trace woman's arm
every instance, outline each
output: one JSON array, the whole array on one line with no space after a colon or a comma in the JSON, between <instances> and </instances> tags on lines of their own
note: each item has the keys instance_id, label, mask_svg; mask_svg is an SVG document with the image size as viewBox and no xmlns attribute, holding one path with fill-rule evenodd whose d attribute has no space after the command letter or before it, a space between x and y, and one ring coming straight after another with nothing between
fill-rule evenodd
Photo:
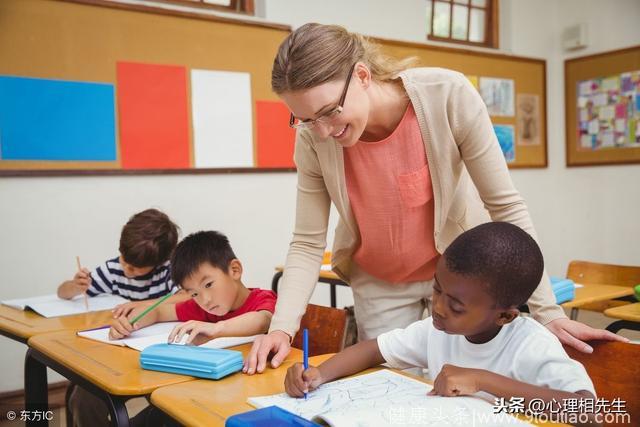
<instances>
[{"instance_id":1,"label":"woman's arm","mask_svg":"<svg viewBox=\"0 0 640 427\"><path fill-rule=\"evenodd\" d=\"M292 241L288 252L283 275L279 289L277 302L268 335L256 339L244 363L243 372L250 374L264 371L269 353L276 353L271 361L273 368L278 367L290 351L290 341L298 329L302 317L317 282L324 251L326 247L326 236L331 202L314 148L303 132L298 132L294 156L297 168L298 185L297 190L296 219Z\"/></svg>"}]
</instances>

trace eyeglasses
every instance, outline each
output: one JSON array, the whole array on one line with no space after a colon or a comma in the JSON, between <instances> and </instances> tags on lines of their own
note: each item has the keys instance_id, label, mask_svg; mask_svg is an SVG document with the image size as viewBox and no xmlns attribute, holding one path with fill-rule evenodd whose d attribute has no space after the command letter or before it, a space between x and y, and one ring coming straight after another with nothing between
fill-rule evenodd
<instances>
[{"instance_id":1,"label":"eyeglasses","mask_svg":"<svg viewBox=\"0 0 640 427\"><path fill-rule=\"evenodd\" d=\"M321 123L326 124L333 120L343 111L343 107L346 97L352 75L356 64L354 63L350 69L346 82L337 106L328 112L315 119L301 120L297 119L292 113L290 116L289 127L296 129L311 129L315 127L317 123Z\"/></svg>"}]
</instances>

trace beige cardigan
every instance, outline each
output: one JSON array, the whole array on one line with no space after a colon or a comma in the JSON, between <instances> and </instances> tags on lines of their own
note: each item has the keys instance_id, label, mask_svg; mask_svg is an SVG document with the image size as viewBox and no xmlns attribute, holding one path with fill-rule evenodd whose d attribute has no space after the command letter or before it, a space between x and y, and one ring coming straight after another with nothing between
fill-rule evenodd
<instances>
[{"instance_id":1,"label":"beige cardigan","mask_svg":"<svg viewBox=\"0 0 640 427\"><path fill-rule=\"evenodd\" d=\"M484 103L477 91L462 74L441 68L416 68L402 72L400 76L415 110L425 146L434 193L434 237L437 251L441 254L459 234L479 224L490 221L506 221L519 226L536 238L534 229L523 199L514 187ZM293 336L298 329L300 321L316 284L325 247L331 201L335 205L340 217L335 233L332 260L332 269L348 283L350 275L351 257L359 242L359 231L350 206L345 181L343 147L330 137L321 141L310 131L302 130L297 133L294 158L297 166L297 201L295 226L270 330L282 330ZM566 315L556 303L546 272L539 286L528 301L533 316L543 324Z\"/></svg>"}]
</instances>

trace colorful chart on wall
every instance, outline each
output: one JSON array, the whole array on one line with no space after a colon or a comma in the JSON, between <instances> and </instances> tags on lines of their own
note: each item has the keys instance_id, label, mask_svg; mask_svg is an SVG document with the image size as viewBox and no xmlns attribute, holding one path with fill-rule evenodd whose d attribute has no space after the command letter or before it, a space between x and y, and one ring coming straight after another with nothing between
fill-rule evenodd
<instances>
[{"instance_id":1,"label":"colorful chart on wall","mask_svg":"<svg viewBox=\"0 0 640 427\"><path fill-rule=\"evenodd\" d=\"M638 124L640 120L640 70L635 70L617 75L580 81L577 84L578 95L576 105L579 124L577 130L579 137L578 150L587 150L623 149L640 147L640 128Z\"/></svg>"},{"instance_id":2,"label":"colorful chart on wall","mask_svg":"<svg viewBox=\"0 0 640 427\"><path fill-rule=\"evenodd\" d=\"M3 59L0 63L0 175L134 173L183 173L276 170L293 170L294 131L288 126L288 110L270 89L271 66L279 45L291 31L287 26L228 20L213 17L176 15L156 7L136 6L135 10L121 5L116 8L99 6L87 1L62 2L6 0L3 4L3 36L0 41ZM48 30L59 21L66 24L54 33Z\"/></svg>"},{"instance_id":3,"label":"colorful chart on wall","mask_svg":"<svg viewBox=\"0 0 640 427\"><path fill-rule=\"evenodd\" d=\"M640 163L640 46L572 59L565 62L567 150L567 166L633 163Z\"/></svg>"}]
</instances>

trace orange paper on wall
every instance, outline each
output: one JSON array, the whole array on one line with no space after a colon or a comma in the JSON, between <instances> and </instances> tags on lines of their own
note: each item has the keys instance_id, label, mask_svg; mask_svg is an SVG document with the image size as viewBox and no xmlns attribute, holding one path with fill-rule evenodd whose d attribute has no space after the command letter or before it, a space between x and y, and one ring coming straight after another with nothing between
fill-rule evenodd
<instances>
[{"instance_id":1,"label":"orange paper on wall","mask_svg":"<svg viewBox=\"0 0 640 427\"><path fill-rule=\"evenodd\" d=\"M277 101L256 101L257 129L257 166L263 168L294 168L293 156L295 136L295 131L288 126L290 112L284 103Z\"/></svg>"},{"instance_id":2,"label":"orange paper on wall","mask_svg":"<svg viewBox=\"0 0 640 427\"><path fill-rule=\"evenodd\" d=\"M177 169L190 167L189 131L186 72L186 67L122 62L117 62L117 93L119 113L120 151L121 162L124 169Z\"/></svg>"}]
</instances>

